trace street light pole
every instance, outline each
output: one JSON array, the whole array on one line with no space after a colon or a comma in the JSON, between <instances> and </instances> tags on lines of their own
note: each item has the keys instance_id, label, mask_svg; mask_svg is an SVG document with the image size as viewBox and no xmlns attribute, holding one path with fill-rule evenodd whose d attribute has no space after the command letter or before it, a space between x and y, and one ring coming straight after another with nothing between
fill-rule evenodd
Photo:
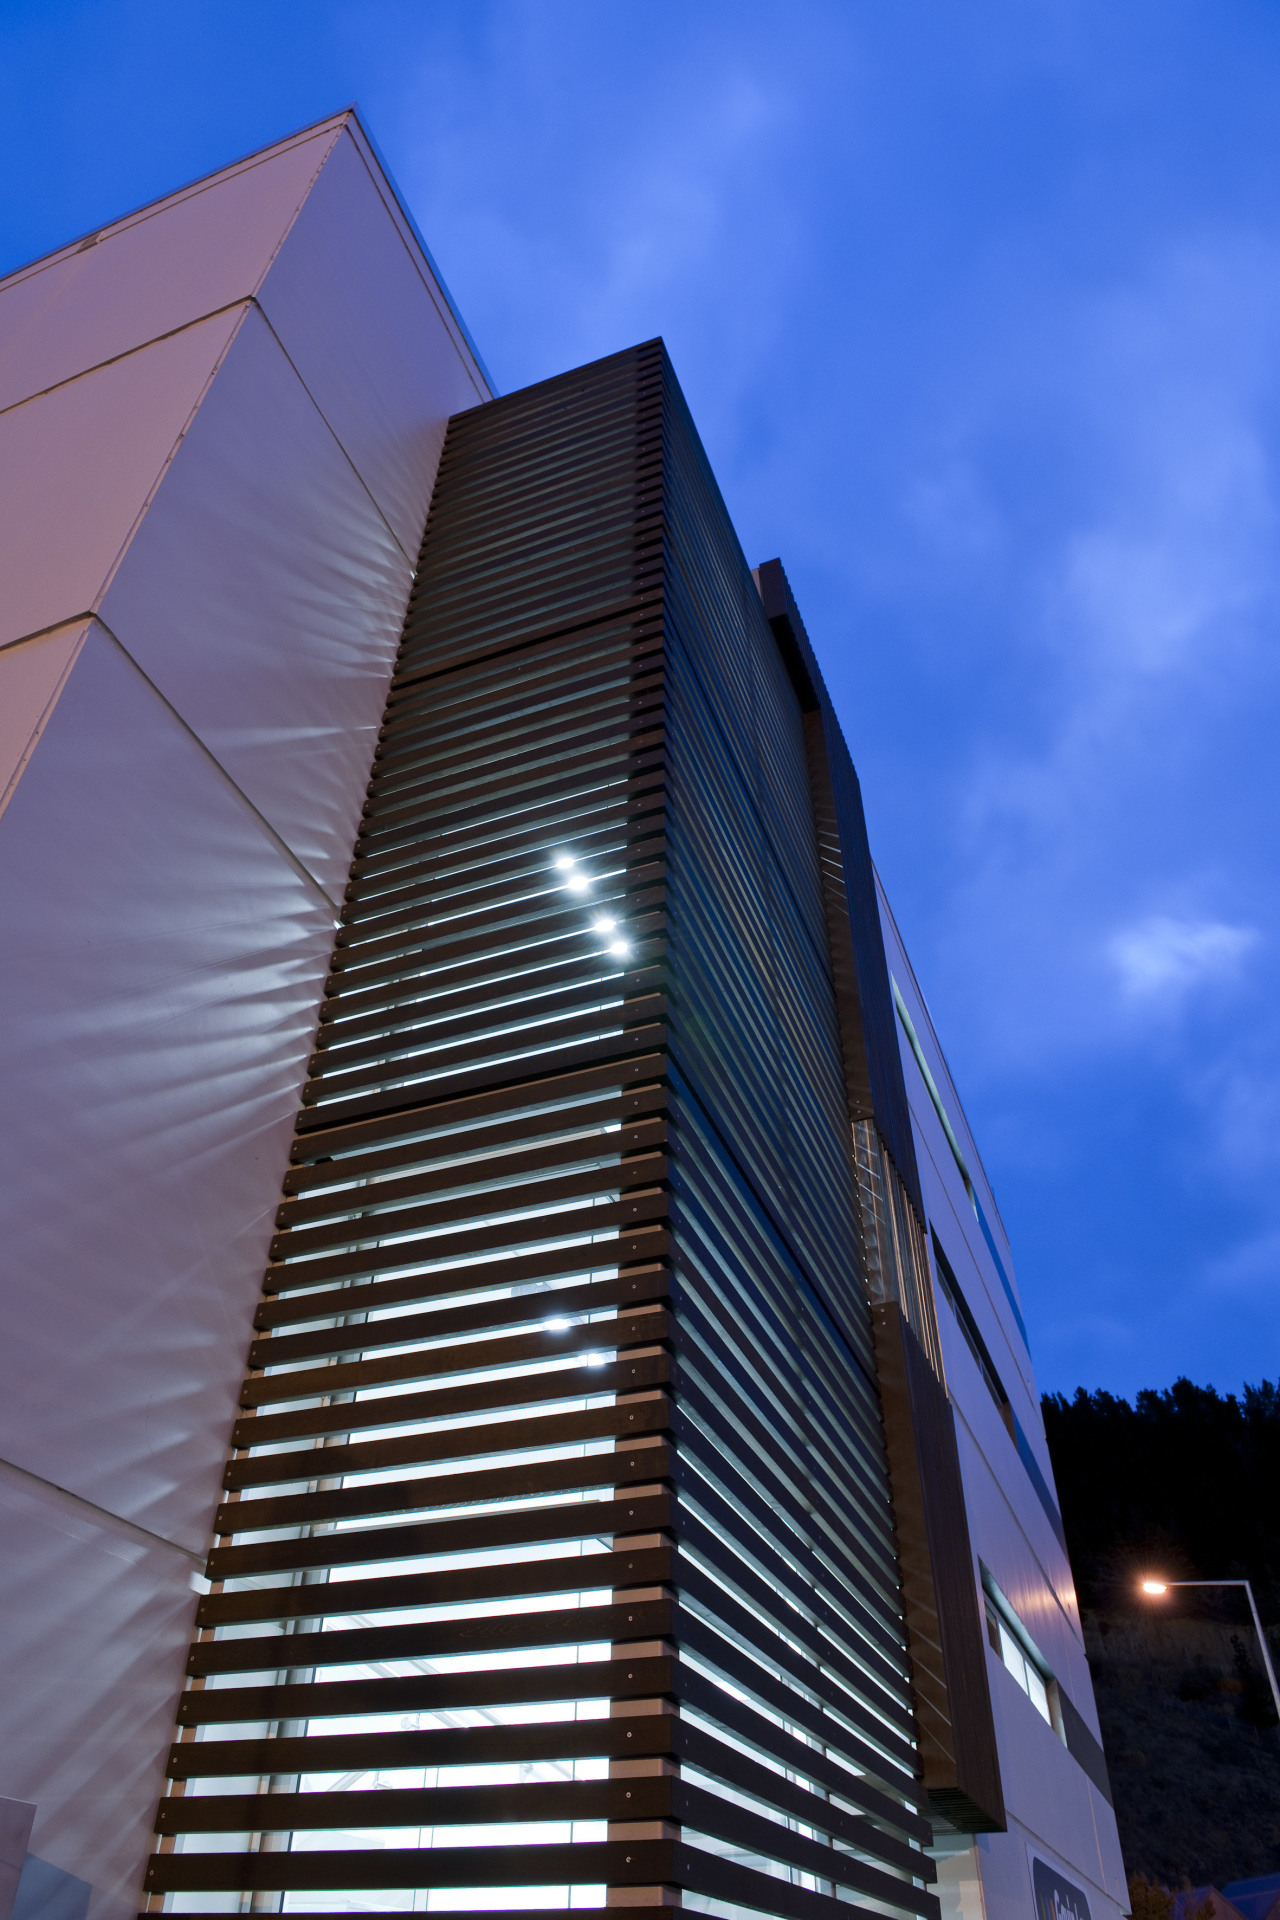
<instances>
[{"instance_id":1,"label":"street light pole","mask_svg":"<svg viewBox=\"0 0 1280 1920\"><path fill-rule=\"evenodd\" d=\"M1262 1658L1278 1720L1280 1720L1280 1690L1249 1580L1183 1580L1165 1581L1152 1578L1143 1580L1141 1586L1142 1592L1155 1596L1161 1595L1172 1587L1239 1587L1244 1589L1261 1651Z\"/></svg>"}]
</instances>

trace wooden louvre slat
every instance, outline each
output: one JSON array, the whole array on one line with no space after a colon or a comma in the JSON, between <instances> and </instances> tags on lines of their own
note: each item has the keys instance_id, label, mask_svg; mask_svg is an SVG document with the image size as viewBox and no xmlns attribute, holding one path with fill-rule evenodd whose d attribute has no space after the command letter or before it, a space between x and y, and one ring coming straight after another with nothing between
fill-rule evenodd
<instances>
[{"instance_id":1,"label":"wooden louvre slat","mask_svg":"<svg viewBox=\"0 0 1280 1920\"><path fill-rule=\"evenodd\" d=\"M728 1858L671 1840L622 1839L610 1842L477 1847L447 1846L432 1849L432 1887L463 1889L481 1884L510 1886L583 1880L625 1887L656 1883L680 1885L798 1920L838 1920L851 1914L869 1920L874 1911L853 1901L784 1881ZM159 1856L148 1871L148 1888L163 1890L393 1888L415 1885L423 1863L418 1849L334 1850L329 1852L178 1855ZM860 1862L780 1829L770 1837L783 1854L800 1854L811 1874L825 1864L833 1884L855 1888L867 1876ZM885 1875L877 1876L906 1912L929 1913L932 1897Z\"/></svg>"},{"instance_id":2,"label":"wooden louvre slat","mask_svg":"<svg viewBox=\"0 0 1280 1920\"><path fill-rule=\"evenodd\" d=\"M576 1592L583 1588L582 1569L563 1556L551 1559L525 1560L437 1572L385 1573L380 1577L343 1581L339 1619L361 1614L481 1604L492 1601ZM314 1586L289 1585L215 1592L199 1602L195 1622L201 1631L268 1620L288 1621L315 1617L318 1595ZM666 1545L651 1549L620 1548L590 1556L591 1591L643 1589L671 1581L674 1549Z\"/></svg>"}]
</instances>

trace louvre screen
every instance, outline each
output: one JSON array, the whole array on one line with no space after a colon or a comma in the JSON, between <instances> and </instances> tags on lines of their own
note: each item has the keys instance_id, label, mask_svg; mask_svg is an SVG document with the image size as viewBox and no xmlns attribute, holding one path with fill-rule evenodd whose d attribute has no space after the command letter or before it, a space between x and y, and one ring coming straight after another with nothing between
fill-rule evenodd
<instances>
[{"instance_id":1,"label":"louvre screen","mask_svg":"<svg viewBox=\"0 0 1280 1920\"><path fill-rule=\"evenodd\" d=\"M706 1913L935 1915L866 1289L859 1272L857 1198L800 708L659 342L458 416L451 424L377 759L247 1372L146 1890L151 1911L436 1912L678 1904Z\"/></svg>"}]
</instances>

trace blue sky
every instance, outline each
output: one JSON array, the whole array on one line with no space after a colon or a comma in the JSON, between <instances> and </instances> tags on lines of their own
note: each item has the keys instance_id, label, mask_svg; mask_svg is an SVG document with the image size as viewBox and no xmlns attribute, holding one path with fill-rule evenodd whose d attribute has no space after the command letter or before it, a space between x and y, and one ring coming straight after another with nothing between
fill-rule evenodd
<instances>
[{"instance_id":1,"label":"blue sky","mask_svg":"<svg viewBox=\"0 0 1280 1920\"><path fill-rule=\"evenodd\" d=\"M1280 7L1229 0L892 0L681 0L422 0L0 4L0 271L341 105L358 100L503 391L660 332L666 338L750 559L784 558L864 780L874 847L1011 1232L1042 1386L1161 1387L1181 1373L1226 1389L1280 1372L1280 848Z\"/></svg>"}]
</instances>

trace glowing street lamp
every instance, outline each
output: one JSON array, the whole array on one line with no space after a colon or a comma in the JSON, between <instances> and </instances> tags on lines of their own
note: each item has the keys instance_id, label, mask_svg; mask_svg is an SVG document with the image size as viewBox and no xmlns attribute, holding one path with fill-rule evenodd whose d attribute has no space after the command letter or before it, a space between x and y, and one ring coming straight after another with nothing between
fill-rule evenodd
<instances>
[{"instance_id":1,"label":"glowing street lamp","mask_svg":"<svg viewBox=\"0 0 1280 1920\"><path fill-rule=\"evenodd\" d=\"M1166 1581L1148 1576L1141 1581L1141 1592L1155 1598L1175 1587L1239 1587L1244 1589L1258 1641L1278 1720L1280 1720L1280 1691L1249 1580L1180 1580Z\"/></svg>"}]
</instances>

